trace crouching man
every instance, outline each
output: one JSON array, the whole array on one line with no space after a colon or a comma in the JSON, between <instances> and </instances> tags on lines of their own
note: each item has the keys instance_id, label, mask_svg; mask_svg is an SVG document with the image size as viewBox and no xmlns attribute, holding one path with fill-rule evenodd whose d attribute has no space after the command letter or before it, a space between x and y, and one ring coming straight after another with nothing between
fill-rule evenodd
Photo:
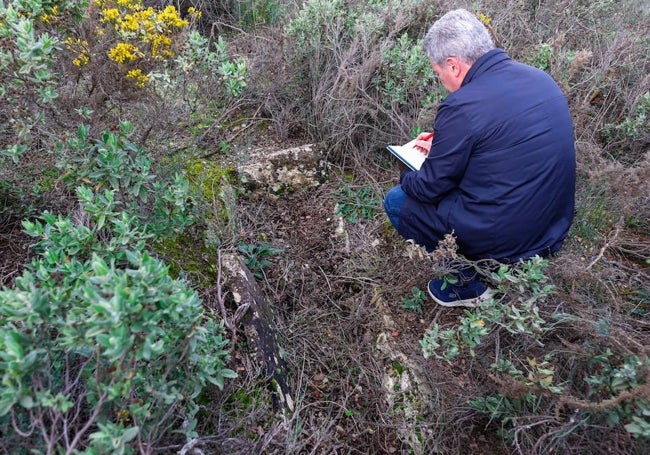
<instances>
[{"instance_id":1,"label":"crouching man","mask_svg":"<svg viewBox=\"0 0 650 455\"><path fill-rule=\"evenodd\" d=\"M453 231L456 235L460 253L472 260L491 259L510 264L536 255L547 256L561 249L573 218L576 169L573 126L566 98L554 80L543 71L512 60L502 49L496 48L488 31L478 19L466 10L459 9L447 13L432 25L424 39L424 49L437 76L450 93L437 110L433 134L422 133L417 145L427 157L419 171L404 170L398 184L385 195L384 208L395 229L404 237L433 250L444 235ZM436 302L445 306L475 306L491 296L491 290L471 269L459 271L456 285L433 279L428 285L428 292Z\"/></svg>"}]
</instances>

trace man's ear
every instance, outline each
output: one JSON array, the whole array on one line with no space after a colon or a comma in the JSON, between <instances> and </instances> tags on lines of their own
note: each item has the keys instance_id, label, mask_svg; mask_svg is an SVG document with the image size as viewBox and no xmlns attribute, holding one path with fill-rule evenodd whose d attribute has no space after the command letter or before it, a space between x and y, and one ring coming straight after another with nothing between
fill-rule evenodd
<instances>
[{"instance_id":1,"label":"man's ear","mask_svg":"<svg viewBox=\"0 0 650 455\"><path fill-rule=\"evenodd\" d=\"M447 57L445 61L445 64L454 76L458 77L460 73L461 69L460 62L457 58L453 57Z\"/></svg>"}]
</instances>

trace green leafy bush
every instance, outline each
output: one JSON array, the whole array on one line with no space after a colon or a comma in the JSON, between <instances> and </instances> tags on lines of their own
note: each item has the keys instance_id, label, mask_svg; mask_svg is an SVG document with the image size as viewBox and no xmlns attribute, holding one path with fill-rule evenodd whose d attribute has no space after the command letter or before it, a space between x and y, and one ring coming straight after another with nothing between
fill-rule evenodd
<instances>
[{"instance_id":1,"label":"green leafy bush","mask_svg":"<svg viewBox=\"0 0 650 455\"><path fill-rule=\"evenodd\" d=\"M613 123L604 125L604 135L607 141L611 142L619 140L645 140L646 143L650 141L650 109L650 91L643 94L635 108L628 117L618 123Z\"/></svg>"},{"instance_id":2,"label":"green leafy bush","mask_svg":"<svg viewBox=\"0 0 650 455\"><path fill-rule=\"evenodd\" d=\"M59 166L70 189L77 188L77 193L88 214L97 216L96 220L100 233L108 216L117 216L122 213L128 214L131 223L139 228L138 234L143 239L155 236L172 236L181 231L194 222L190 210L191 204L188 195L188 181L178 173L171 177L171 183L164 180L157 180L152 171L152 164L147 151L129 140L135 131L129 122L120 122L120 128L117 132L105 131L100 139L92 139L89 135L89 126L79 126L76 137L59 149ZM81 182L86 185L77 187Z\"/></svg>"},{"instance_id":3,"label":"green leafy bush","mask_svg":"<svg viewBox=\"0 0 650 455\"><path fill-rule=\"evenodd\" d=\"M475 310L465 310L465 316L461 319L457 328L444 330L436 323L426 332L420 342L425 357L433 356L450 361L466 348L473 356L475 348L481 344L482 338L500 327L512 334L529 337L533 340L538 340L547 328L544 320L539 313L539 305L554 291L554 285L544 284L548 279L543 272L548 265L548 261L537 256L514 266L501 265L497 271L490 274L491 280L496 284L496 292L506 295L512 299L504 302L493 298L485 302ZM444 353L439 353L439 348L444 348Z\"/></svg>"},{"instance_id":4,"label":"green leafy bush","mask_svg":"<svg viewBox=\"0 0 650 455\"><path fill-rule=\"evenodd\" d=\"M319 129L313 134L334 142L344 150L355 148L357 139L364 138L364 148L372 148L388 142L390 137L407 137L413 124L422 123L430 130L432 108L444 92L434 83L434 75L423 49L421 39L433 15L434 8L419 0L402 1L380 0L369 2L352 2L312 0L304 3L299 11L285 27L285 33L293 45L287 50L288 64L295 68L291 83L300 87L294 91L312 95L309 104L309 123L319 124Z\"/></svg>"},{"instance_id":5,"label":"green leafy bush","mask_svg":"<svg viewBox=\"0 0 650 455\"><path fill-rule=\"evenodd\" d=\"M383 56L384 62L380 73L375 82L381 96L381 100L385 107L398 106L402 107L414 103L422 103L426 105L434 103L436 95L441 97L441 91L431 90L431 83L434 79L434 74L429 61L422 49L423 39L413 40L404 32L391 46L386 48Z\"/></svg>"},{"instance_id":6,"label":"green leafy bush","mask_svg":"<svg viewBox=\"0 0 650 455\"><path fill-rule=\"evenodd\" d=\"M647 382L644 373L648 367L649 361L647 357L641 358L635 355L621 358L613 353L611 349L607 349L599 355L594 357L590 363L589 368L591 374L584 380L590 386L591 398L598 398L602 396L615 396L635 390ZM640 438L650 439L650 399L646 396L640 396L618 406L605 407L604 411L607 422L611 427L622 421L625 422L625 429L635 437Z\"/></svg>"},{"instance_id":7,"label":"green leafy bush","mask_svg":"<svg viewBox=\"0 0 650 455\"><path fill-rule=\"evenodd\" d=\"M248 76L246 62L243 58L230 58L228 51L226 41L220 36L213 42L196 31L191 31L188 35L186 44L182 52L175 59L175 69L168 68L164 71L152 72L151 77L157 91L162 96L167 95L169 90L178 86L176 83L178 78L186 79L189 75L189 88L192 94L200 89L201 84L215 83L214 79L225 88L224 92L233 97L240 97L247 84L246 80Z\"/></svg>"},{"instance_id":8,"label":"green leafy bush","mask_svg":"<svg viewBox=\"0 0 650 455\"><path fill-rule=\"evenodd\" d=\"M650 403L645 392L649 359L644 355L624 355L625 350L606 348L602 345L608 337L613 337L609 323L604 320L589 323L576 316L556 311L553 315L543 316L542 309L556 290L545 273L549 261L538 257L513 265L501 265L496 271L486 273L500 297L491 299L475 309L465 311L458 323L446 329L436 322L425 333L420 343L425 357L433 357L451 362L466 352L484 362L493 356L494 360L487 366L486 376L499 386L499 393L471 398L468 402L472 408L481 412L500 425L501 437L511 442L524 437L531 443L538 441L542 432L556 434L553 444L565 444L574 430L591 425L619 425L635 438L648 438L650 434ZM584 353L563 349L548 349L547 344L563 326L575 332L577 323L591 325L580 329L597 333L603 340L588 343ZM548 427L536 430L522 422L543 421L541 417L552 408L559 409L567 406L574 411L573 417L566 422L558 418L545 421ZM571 370L580 372L577 377L568 380L566 365L571 365ZM574 393L585 397L575 399Z\"/></svg>"},{"instance_id":9,"label":"green leafy bush","mask_svg":"<svg viewBox=\"0 0 650 455\"><path fill-rule=\"evenodd\" d=\"M150 170L145 152L125 139L130 127L125 123L120 134L106 132L100 141L90 141L81 127L75 148L88 159L69 169L68 177L75 182L93 181L76 187L79 208L71 217L45 212L39 220L23 222L26 232L38 240L33 247L38 254L12 288L0 291L0 433L4 435L4 448L13 453L34 451L85 451L89 453L132 453L135 446L151 447L172 432L194 438L198 396L209 383L223 388L225 379L237 376L225 366L229 358L223 326L203 311L201 300L187 282L170 278L168 266L148 253L146 239L181 230L188 224L186 181L177 176L174 183L157 182ZM150 189L158 197L153 202L147 194Z\"/></svg>"},{"instance_id":10,"label":"green leafy bush","mask_svg":"<svg viewBox=\"0 0 650 455\"><path fill-rule=\"evenodd\" d=\"M0 39L2 43L0 50L0 98L4 101L0 106L0 158L9 157L16 162L31 144L35 134L44 124L45 120L43 107L50 105L58 97L57 86L58 76L55 71L55 54L59 44L55 27L62 28L64 17L77 19L86 2L52 1L31 0L27 1L12 0L0 3Z\"/></svg>"}]
</instances>

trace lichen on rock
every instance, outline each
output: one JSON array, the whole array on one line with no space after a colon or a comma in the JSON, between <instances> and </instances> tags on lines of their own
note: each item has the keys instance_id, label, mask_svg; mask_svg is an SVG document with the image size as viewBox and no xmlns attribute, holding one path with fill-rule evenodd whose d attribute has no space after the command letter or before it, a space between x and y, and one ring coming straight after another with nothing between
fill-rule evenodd
<instances>
[{"instance_id":1,"label":"lichen on rock","mask_svg":"<svg viewBox=\"0 0 650 455\"><path fill-rule=\"evenodd\" d=\"M326 155L326 150L323 144L308 144L281 150L259 149L252 153L247 163L239 166L238 171L241 183L251 193L269 193L277 195L283 193L290 193L306 188L318 187L328 179L329 165Z\"/></svg>"}]
</instances>

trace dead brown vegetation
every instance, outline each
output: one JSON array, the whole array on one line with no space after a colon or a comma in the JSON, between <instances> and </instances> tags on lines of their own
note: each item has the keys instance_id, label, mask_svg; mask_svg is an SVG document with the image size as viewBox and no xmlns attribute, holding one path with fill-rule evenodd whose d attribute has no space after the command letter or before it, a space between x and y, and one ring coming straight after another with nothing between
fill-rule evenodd
<instances>
[{"instance_id":1,"label":"dead brown vegetation","mask_svg":"<svg viewBox=\"0 0 650 455\"><path fill-rule=\"evenodd\" d=\"M80 120L74 110L88 104L101 113L93 119L95 131L113 127L119 119L128 118L142 126L142 141L162 157L160 169L178 168L191 153L218 161L225 157L219 148L224 140L230 147L230 159L244 159L250 147L326 140L331 150L332 180L316 190L260 199L241 197L232 208L238 229L220 245L229 250L237 243L269 243L283 252L274 256L260 283L271 306L297 406L291 411L274 406L273 389L241 333L232 348L233 366L240 378L227 383L225 390L205 393L199 417L199 436L185 452L199 448L206 453L350 453L441 453L507 454L580 453L640 454L648 451L648 440L632 438L621 422L608 424L605 411L624 407L639 397L650 401L648 362L650 339L650 165L648 125L640 125L640 134L605 136L606 127L636 117L642 96L650 90L647 22L648 11L643 2L503 1L495 2L408 2L394 14L381 10L377 20L390 28L389 34L350 37L345 22L331 20L316 43L301 45L277 23L233 23L239 16L230 2L185 1L181 4L205 9L202 27L207 36L227 35L232 50L247 58L250 76L244 97L237 100L217 96L209 83L199 86L198 97L214 104L208 108L183 103L185 92L178 96L142 98L113 85L110 79L62 79L58 125L72 126ZM384 66L384 50L403 33L416 40L436 16L453 6L476 7L491 18L494 32L511 57L543 66L564 88L574 114L579 178L576 221L562 253L552 260L548 273L558 292L539 309L549 322L560 311L572 316L556 324L543 341L544 346L497 331L488 336L474 358L465 352L452 363L423 358L419 340L433 322L453 329L463 311L437 308L427 301L422 315L402 309L402 299L433 276L443 273L448 263L408 255L409 248L391 229L378 204L383 194L398 179L395 163L382 151L386 143L407 138L414 125L425 127L432 121L437 101L425 102L420 93L408 87L405 104L385 104L375 78ZM517 359L551 353L565 392L555 395L487 370L499 351ZM2 283L9 286L30 256L20 227L12 192L3 191L0 273ZM584 377L602 373L603 366L592 361L609 349L617 366L630 355L645 359L642 383L617 394L590 388ZM372 186L378 211L374 217L350 223L335 216L340 187ZM505 422L469 407L468 399L496 394L514 399L537 393L536 407L513 412L516 420ZM213 286L200 290L206 306L219 314L219 299ZM414 371L420 382L394 388L404 369ZM17 171L6 181L23 188ZM65 194L49 206L66 208ZM234 317L234 306L228 306L225 318ZM201 278L215 279L209 271L201 271ZM551 54L540 53L542 44L548 44ZM364 2L350 1L347 7L360 7ZM176 445L160 452L182 450ZM214 266L216 255L204 261ZM182 268L186 258L174 258Z\"/></svg>"}]
</instances>

